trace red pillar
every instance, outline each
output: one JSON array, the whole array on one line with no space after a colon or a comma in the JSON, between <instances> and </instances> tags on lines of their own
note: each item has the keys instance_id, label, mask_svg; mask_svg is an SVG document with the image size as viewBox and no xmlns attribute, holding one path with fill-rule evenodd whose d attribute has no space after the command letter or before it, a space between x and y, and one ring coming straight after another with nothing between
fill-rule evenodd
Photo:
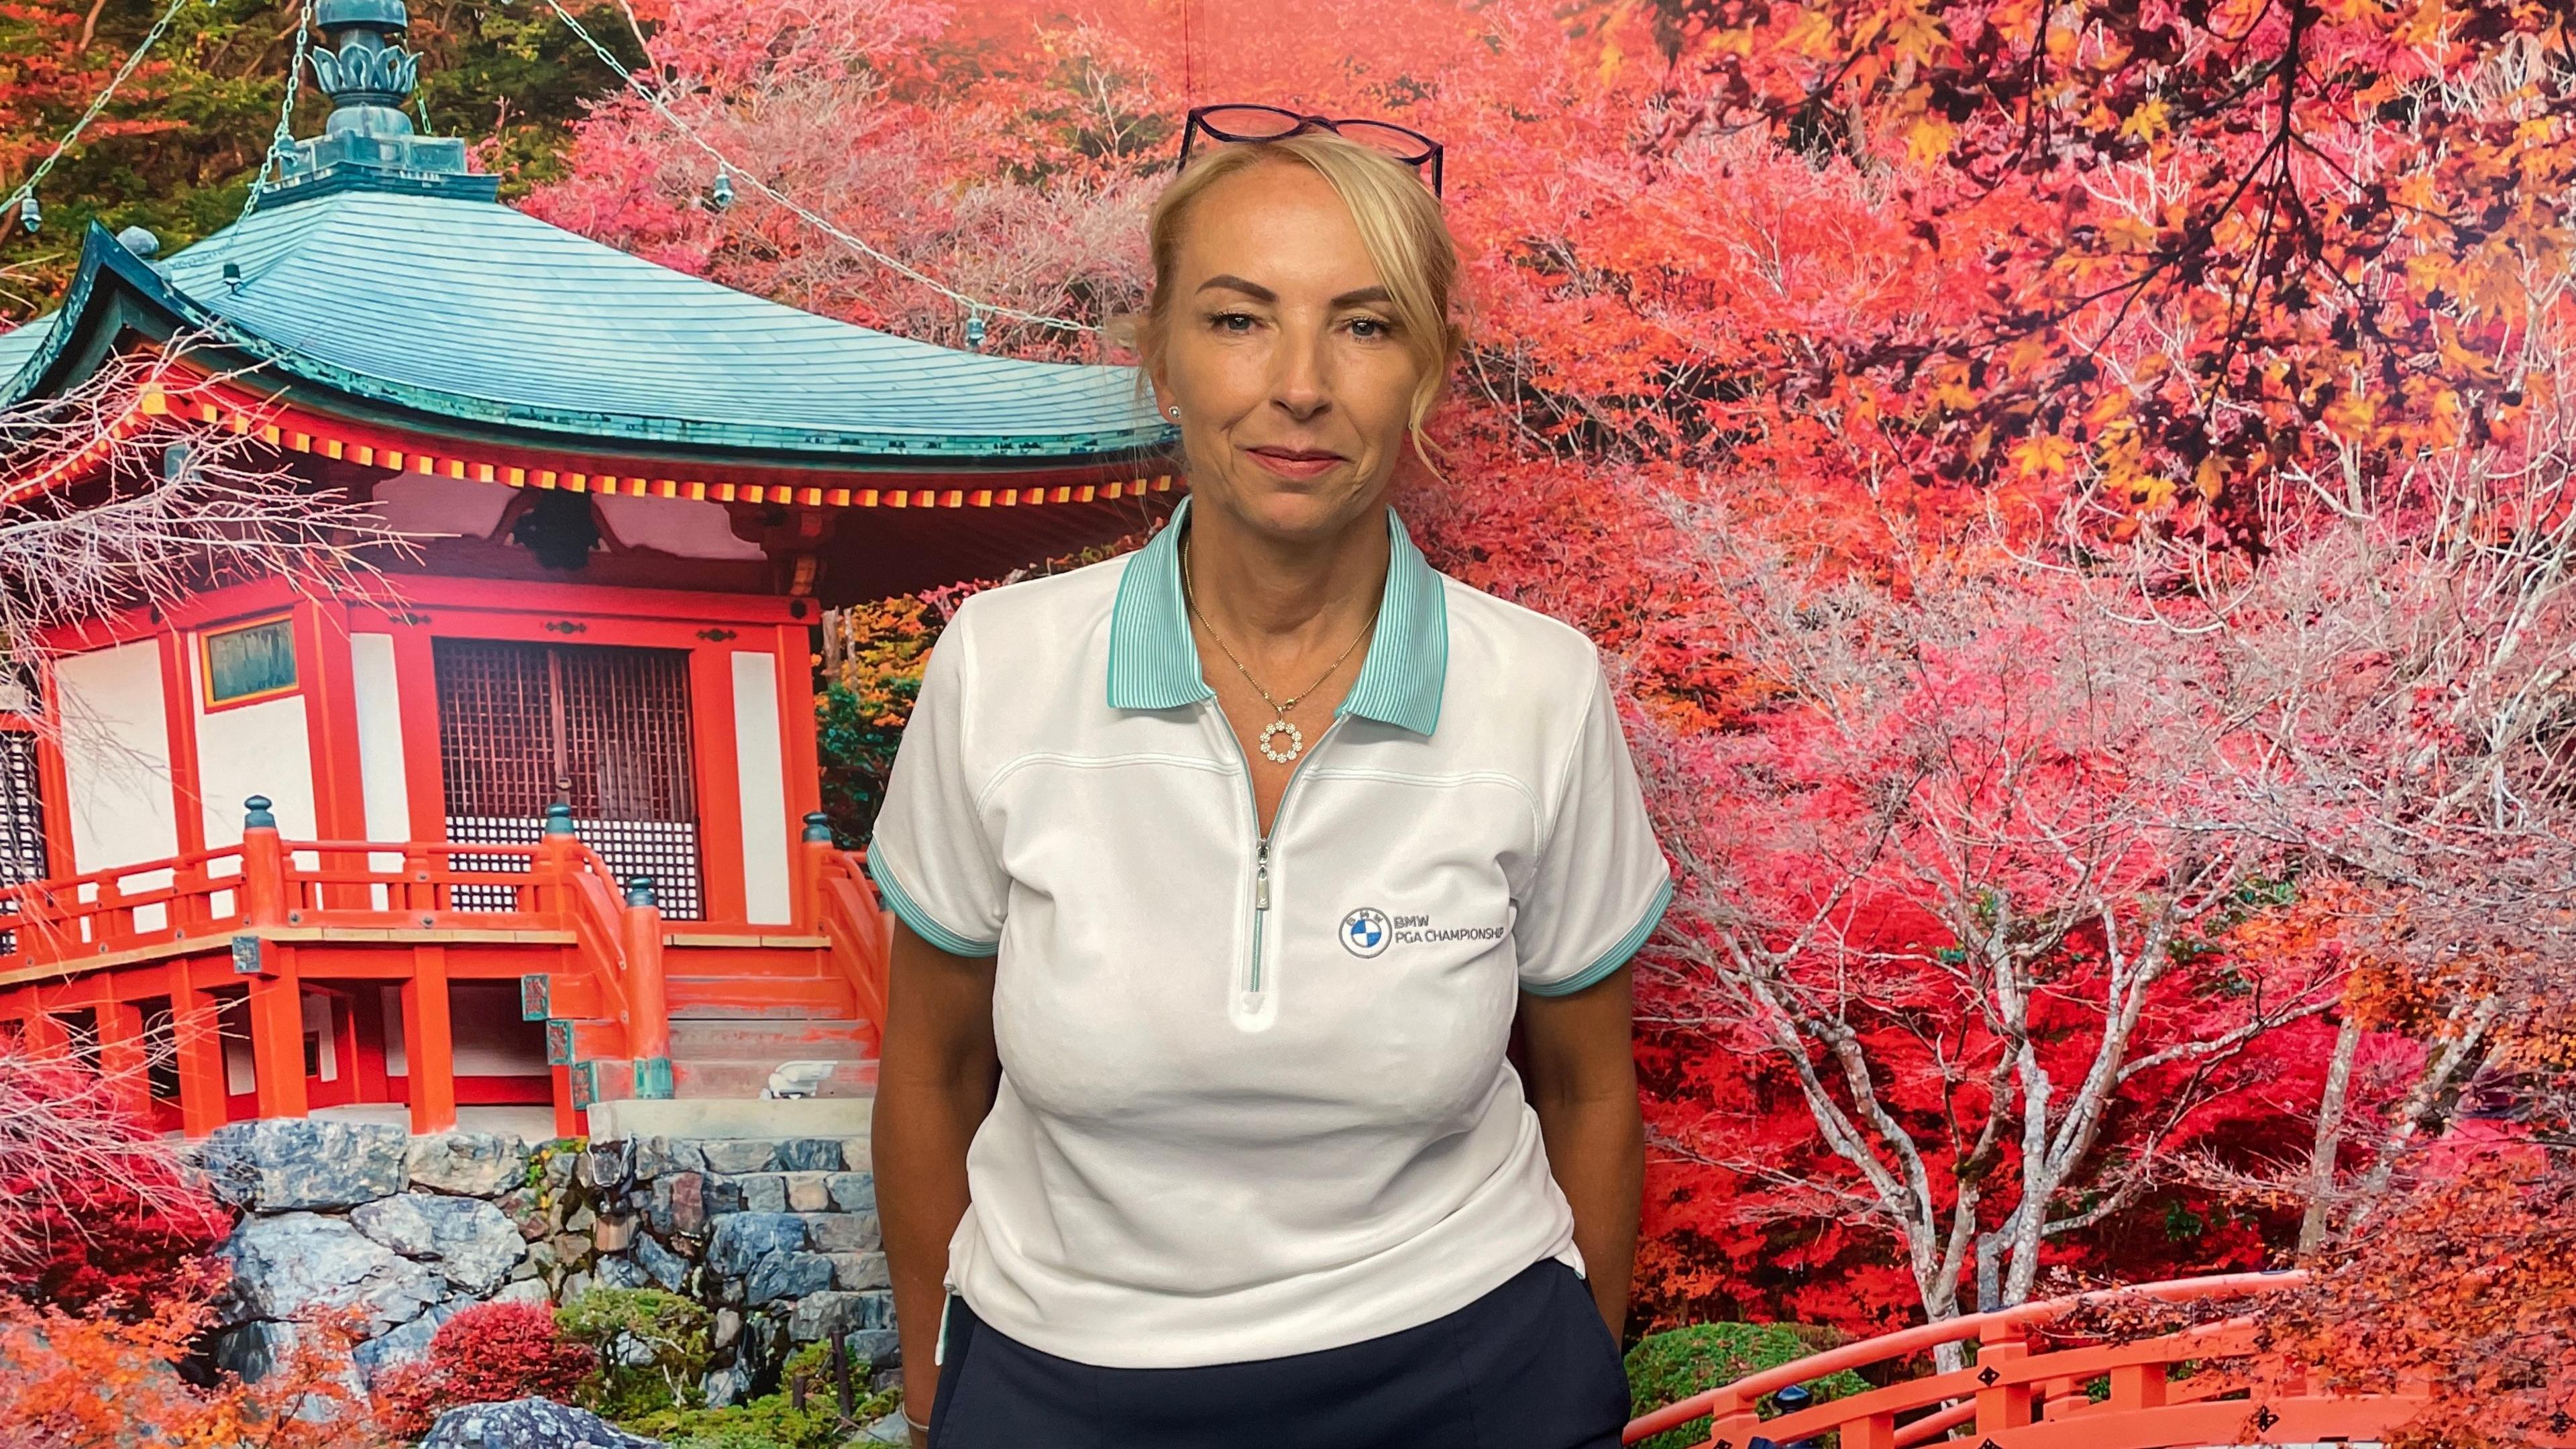
<instances>
[{"instance_id":1,"label":"red pillar","mask_svg":"<svg viewBox=\"0 0 2576 1449\"><path fill-rule=\"evenodd\" d=\"M402 984L402 1010L409 1081L411 1129L415 1135L449 1131L455 1127L456 1110L449 984L443 946L424 945L414 948L412 975Z\"/></svg>"},{"instance_id":2,"label":"red pillar","mask_svg":"<svg viewBox=\"0 0 2576 1449\"><path fill-rule=\"evenodd\" d=\"M669 1022L663 950L663 925L648 878L639 877L629 882L623 915L621 947L625 965L624 990L628 1010L627 1053L633 1064L633 1093L640 1098L666 1098L672 1096L672 1070L669 1055Z\"/></svg>"},{"instance_id":3,"label":"red pillar","mask_svg":"<svg viewBox=\"0 0 2576 1449\"><path fill-rule=\"evenodd\" d=\"M273 942L262 942L262 972L250 979L248 1008L257 1094L257 1112L262 1117L303 1117L309 1112L303 1046L302 989L290 949Z\"/></svg>"},{"instance_id":4,"label":"red pillar","mask_svg":"<svg viewBox=\"0 0 2576 1449\"><path fill-rule=\"evenodd\" d=\"M212 976L212 971L182 956L169 965L174 1043L180 1087L179 1101L183 1132L190 1138L203 1137L228 1121L228 1084L220 1037L219 1004L213 993L197 984L201 974Z\"/></svg>"},{"instance_id":5,"label":"red pillar","mask_svg":"<svg viewBox=\"0 0 2576 1449\"><path fill-rule=\"evenodd\" d=\"M387 1039L383 992L377 982L363 982L353 987L351 1004L353 1056L353 1100L370 1104L393 1101L387 1070Z\"/></svg>"},{"instance_id":6,"label":"red pillar","mask_svg":"<svg viewBox=\"0 0 2576 1449\"><path fill-rule=\"evenodd\" d=\"M110 997L95 1006L99 1052L99 1071L115 1100L136 1117L148 1117L152 1108L142 1010L137 1005Z\"/></svg>"}]
</instances>

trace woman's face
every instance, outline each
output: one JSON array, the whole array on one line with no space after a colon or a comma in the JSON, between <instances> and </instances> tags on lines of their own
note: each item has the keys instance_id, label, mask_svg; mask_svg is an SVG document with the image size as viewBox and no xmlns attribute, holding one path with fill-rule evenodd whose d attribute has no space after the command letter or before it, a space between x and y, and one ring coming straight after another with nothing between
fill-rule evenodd
<instances>
[{"instance_id":1,"label":"woman's face","mask_svg":"<svg viewBox=\"0 0 2576 1449\"><path fill-rule=\"evenodd\" d=\"M1178 406L1191 487L1202 507L1220 507L1256 530L1286 539L1328 537L1378 508L1405 443L1411 400L1422 373L1402 341L1380 276L1343 201L1322 176L1303 165L1274 161L1225 177L1200 196L1186 218L1174 273L1164 356L1152 380L1161 406Z\"/></svg>"}]
</instances>

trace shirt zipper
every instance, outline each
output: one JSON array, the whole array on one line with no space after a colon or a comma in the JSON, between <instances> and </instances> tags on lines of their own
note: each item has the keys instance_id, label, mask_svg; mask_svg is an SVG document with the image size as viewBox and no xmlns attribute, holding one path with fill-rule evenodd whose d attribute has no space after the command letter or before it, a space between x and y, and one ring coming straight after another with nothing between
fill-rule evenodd
<instances>
[{"instance_id":1,"label":"shirt zipper","mask_svg":"<svg viewBox=\"0 0 2576 1449\"><path fill-rule=\"evenodd\" d=\"M1270 910L1271 840L1285 816L1286 808L1305 767L1341 723L1339 713L1297 761L1283 790L1279 808L1266 831L1260 827L1258 796L1247 756L1218 704L1210 700L1223 734L1233 743L1242 766L1256 834L1251 943L1243 1006L1254 1011L1266 990L1263 971L1266 918Z\"/></svg>"}]
</instances>

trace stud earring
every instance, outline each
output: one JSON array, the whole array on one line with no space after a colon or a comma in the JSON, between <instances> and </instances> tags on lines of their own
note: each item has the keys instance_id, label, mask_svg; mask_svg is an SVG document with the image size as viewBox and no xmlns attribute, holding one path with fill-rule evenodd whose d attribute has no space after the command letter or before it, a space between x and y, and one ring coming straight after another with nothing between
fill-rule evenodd
<instances>
[{"instance_id":1,"label":"stud earring","mask_svg":"<svg viewBox=\"0 0 2576 1449\"><path fill-rule=\"evenodd\" d=\"M1176 406L1172 406L1167 409L1169 416L1176 420L1180 417L1180 409Z\"/></svg>"}]
</instances>

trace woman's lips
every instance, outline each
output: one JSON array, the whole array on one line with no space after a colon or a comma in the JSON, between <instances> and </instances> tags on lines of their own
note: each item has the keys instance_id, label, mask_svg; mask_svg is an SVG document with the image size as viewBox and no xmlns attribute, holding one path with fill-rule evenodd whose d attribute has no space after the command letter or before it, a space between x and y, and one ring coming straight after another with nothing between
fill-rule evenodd
<instances>
[{"instance_id":1,"label":"woman's lips","mask_svg":"<svg viewBox=\"0 0 2576 1449\"><path fill-rule=\"evenodd\" d=\"M1259 447L1248 450L1252 457L1268 470L1284 477L1303 480L1318 476L1345 461L1340 454L1324 451Z\"/></svg>"}]
</instances>

